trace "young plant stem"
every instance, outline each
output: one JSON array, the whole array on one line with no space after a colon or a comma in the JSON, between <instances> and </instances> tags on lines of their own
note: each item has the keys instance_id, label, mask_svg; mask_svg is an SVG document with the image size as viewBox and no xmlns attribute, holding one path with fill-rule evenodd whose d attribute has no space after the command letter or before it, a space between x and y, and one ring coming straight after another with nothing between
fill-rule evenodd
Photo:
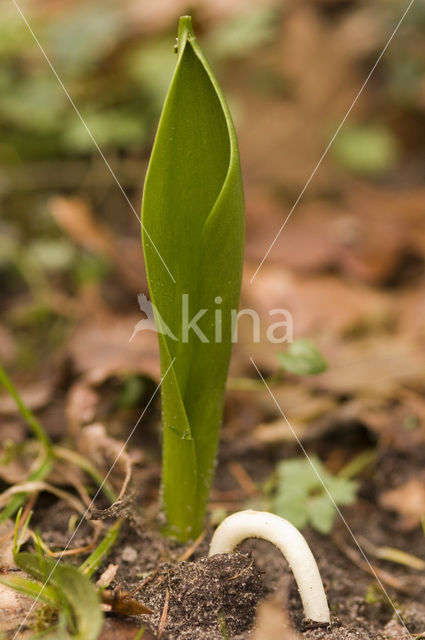
<instances>
[{"instance_id":1,"label":"young plant stem","mask_svg":"<svg viewBox=\"0 0 425 640\"><path fill-rule=\"evenodd\" d=\"M242 272L244 240L244 208L242 184L236 137L230 114L219 85L195 38L189 16L182 16L179 25L176 67L162 113L145 182L142 210L142 236L149 288L157 325L162 370L165 375L161 386L163 439L162 506L166 521L164 533L184 541L198 536L202 530L214 469L224 402L225 385L232 344L231 310L238 307ZM186 315L191 320L202 310L197 333L183 322L183 307L187 300ZM221 312L220 337L217 341L215 317L218 304ZM164 259L169 269L168 273L164 267Z\"/></svg>"}]
</instances>

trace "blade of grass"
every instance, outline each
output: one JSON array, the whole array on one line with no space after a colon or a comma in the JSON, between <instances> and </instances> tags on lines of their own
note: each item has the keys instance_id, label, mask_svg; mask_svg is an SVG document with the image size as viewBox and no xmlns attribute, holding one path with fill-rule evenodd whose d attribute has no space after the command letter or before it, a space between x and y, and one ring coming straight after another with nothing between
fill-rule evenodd
<instances>
[{"instance_id":1,"label":"blade of grass","mask_svg":"<svg viewBox=\"0 0 425 640\"><path fill-rule=\"evenodd\" d=\"M32 411L26 406L17 390L1 365L0 366L0 381L14 400L21 414L31 429L35 437L41 444L45 451L45 457L37 468L28 475L27 481L36 481L43 480L48 474L52 468L53 454L51 441L48 435ZM24 492L14 495L6 507L0 514L0 523L13 516L25 501L28 494Z\"/></svg>"},{"instance_id":2,"label":"blade of grass","mask_svg":"<svg viewBox=\"0 0 425 640\"><path fill-rule=\"evenodd\" d=\"M53 445L53 452L56 457L64 459L74 464L79 467L84 471L95 481L98 486L101 486L103 491L108 499L113 502L117 499L117 495L107 482L105 482L102 476L89 461L75 451L59 445Z\"/></svg>"},{"instance_id":3,"label":"blade of grass","mask_svg":"<svg viewBox=\"0 0 425 640\"><path fill-rule=\"evenodd\" d=\"M51 441L48 435L32 411L26 406L17 390L1 365L0 366L0 381L14 400L22 416L30 427L34 435L44 446L47 452L51 453L52 447Z\"/></svg>"},{"instance_id":4,"label":"blade of grass","mask_svg":"<svg viewBox=\"0 0 425 640\"><path fill-rule=\"evenodd\" d=\"M28 496L28 492L20 492L20 493L13 495L5 508L0 512L0 524L15 514L24 503ZM26 483L42 481L50 472L52 468L53 460L50 452L37 469L32 472L27 476Z\"/></svg>"},{"instance_id":5,"label":"blade of grass","mask_svg":"<svg viewBox=\"0 0 425 640\"><path fill-rule=\"evenodd\" d=\"M97 547L84 562L80 565L79 570L90 578L100 565L104 557L106 557L110 551L112 547L116 542L123 520L117 520L108 530L105 536Z\"/></svg>"}]
</instances>

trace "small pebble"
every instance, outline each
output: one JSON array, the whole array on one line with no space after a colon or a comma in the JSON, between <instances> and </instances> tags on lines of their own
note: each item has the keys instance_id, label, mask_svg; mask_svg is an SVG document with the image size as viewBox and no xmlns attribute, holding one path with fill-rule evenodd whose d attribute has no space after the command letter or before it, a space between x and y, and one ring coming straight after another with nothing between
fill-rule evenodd
<instances>
[{"instance_id":1,"label":"small pebble","mask_svg":"<svg viewBox=\"0 0 425 640\"><path fill-rule=\"evenodd\" d=\"M132 563L136 561L137 557L137 552L134 548L130 546L126 546L123 551L121 555L123 561L128 563Z\"/></svg>"}]
</instances>

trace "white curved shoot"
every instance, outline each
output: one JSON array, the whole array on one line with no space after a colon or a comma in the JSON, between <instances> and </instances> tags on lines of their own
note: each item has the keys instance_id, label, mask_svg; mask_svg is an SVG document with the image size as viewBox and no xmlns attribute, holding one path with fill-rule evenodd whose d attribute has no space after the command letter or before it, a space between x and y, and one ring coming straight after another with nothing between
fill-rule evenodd
<instances>
[{"instance_id":1,"label":"white curved shoot","mask_svg":"<svg viewBox=\"0 0 425 640\"><path fill-rule=\"evenodd\" d=\"M276 515L265 512L246 510L231 515L224 520L215 531L210 544L209 556L224 553L230 553L241 541L252 537L261 538L271 542L280 550L287 561L295 577L303 606L305 618L314 622L323 623L330 623L329 609L323 585L317 565L312 553L304 537L290 522Z\"/></svg>"}]
</instances>

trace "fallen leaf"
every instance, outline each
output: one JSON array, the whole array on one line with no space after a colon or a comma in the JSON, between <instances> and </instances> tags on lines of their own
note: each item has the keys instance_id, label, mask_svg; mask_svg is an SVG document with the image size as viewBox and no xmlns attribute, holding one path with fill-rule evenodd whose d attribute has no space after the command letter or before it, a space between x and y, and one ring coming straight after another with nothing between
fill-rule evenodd
<instances>
[{"instance_id":1,"label":"fallen leaf","mask_svg":"<svg viewBox=\"0 0 425 640\"><path fill-rule=\"evenodd\" d=\"M53 217L62 230L73 239L76 243L94 253L107 259L121 275L122 284L131 291L137 293L146 289L146 276L140 239L116 236L105 226L96 220L94 213L87 202L79 198L68 198L56 196L50 200L50 209Z\"/></svg>"},{"instance_id":2,"label":"fallen leaf","mask_svg":"<svg viewBox=\"0 0 425 640\"><path fill-rule=\"evenodd\" d=\"M412 479L399 487L381 493L379 497L379 503L383 508L394 511L399 515L398 525L403 530L410 530L420 525L421 520L425 514L425 476L421 479Z\"/></svg>"},{"instance_id":3,"label":"fallen leaf","mask_svg":"<svg viewBox=\"0 0 425 640\"><path fill-rule=\"evenodd\" d=\"M23 402L29 409L36 411L46 406L53 392L54 383L53 379L45 379L20 388L19 392ZM4 394L0 396L0 414L7 415L12 415L19 414L19 411L13 398L9 395Z\"/></svg>"},{"instance_id":4,"label":"fallen leaf","mask_svg":"<svg viewBox=\"0 0 425 640\"><path fill-rule=\"evenodd\" d=\"M352 395L359 392L369 396L389 396L396 393L400 386L412 384L419 379L423 379L425 372L425 345L411 338L392 333L386 334L372 335L362 339L341 341L339 344L335 344L329 352L319 344L320 348L329 364L329 369L314 381L315 386L323 390L328 389L335 393L348 393Z\"/></svg>"},{"instance_id":5,"label":"fallen leaf","mask_svg":"<svg viewBox=\"0 0 425 640\"><path fill-rule=\"evenodd\" d=\"M250 280L254 272L252 265L246 265L242 291L241 309L249 308L255 311L260 319L260 340L254 343L253 324L252 318L243 315L238 323L238 348L253 357L258 366L268 371L276 371L276 353L282 349L282 343L272 343L267 336L267 330L273 323L285 321L289 311L294 338L307 337L313 340L327 361L331 372L334 365L333 359L334 353L329 350L329 345L341 345L339 338L357 330L383 328L388 324L390 301L389 296L358 284L348 283L332 275L320 276L314 278L296 275L274 265L265 263L251 285ZM291 331L283 329L276 329L276 336L291 341ZM269 313L275 309L275 316ZM321 380L327 374L321 374Z\"/></svg>"},{"instance_id":6,"label":"fallen leaf","mask_svg":"<svg viewBox=\"0 0 425 640\"><path fill-rule=\"evenodd\" d=\"M85 379L80 379L72 386L68 393L66 401L66 414L69 432L74 436L78 435L83 424L86 424L94 420L99 400L99 394L89 385Z\"/></svg>"},{"instance_id":7,"label":"fallen leaf","mask_svg":"<svg viewBox=\"0 0 425 640\"><path fill-rule=\"evenodd\" d=\"M151 331L139 332L131 342L129 342L136 324L143 318L142 314L122 316L110 314L94 322L90 320L78 326L69 343L69 352L78 373L87 374L87 380L91 383L97 383L116 373L138 373L159 381L160 373L160 368L157 335Z\"/></svg>"}]
</instances>

